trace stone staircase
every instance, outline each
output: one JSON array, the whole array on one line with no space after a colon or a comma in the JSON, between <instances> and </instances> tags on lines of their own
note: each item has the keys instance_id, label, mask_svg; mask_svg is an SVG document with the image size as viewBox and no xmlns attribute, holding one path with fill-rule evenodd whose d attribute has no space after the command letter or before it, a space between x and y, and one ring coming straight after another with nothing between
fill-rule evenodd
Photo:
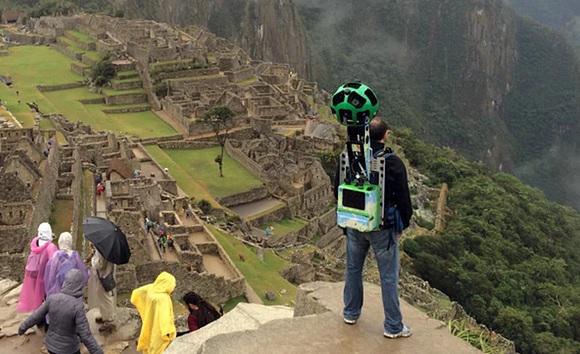
<instances>
[{"instance_id":1,"label":"stone staircase","mask_svg":"<svg viewBox=\"0 0 580 354\"><path fill-rule=\"evenodd\" d=\"M343 283L314 282L300 285L295 308L249 304L240 304L222 318L198 331L176 339L167 350L167 354L208 353L234 353L238 354L277 353L327 353L331 354L346 353L434 353L482 353L479 350L451 334L443 323L432 319L422 312L401 300L401 304L404 320L413 330L413 337L394 340L384 338L382 334L383 313L379 286L365 283L365 296L363 314L355 326L349 326L342 322L342 295Z\"/></svg>"}]
</instances>

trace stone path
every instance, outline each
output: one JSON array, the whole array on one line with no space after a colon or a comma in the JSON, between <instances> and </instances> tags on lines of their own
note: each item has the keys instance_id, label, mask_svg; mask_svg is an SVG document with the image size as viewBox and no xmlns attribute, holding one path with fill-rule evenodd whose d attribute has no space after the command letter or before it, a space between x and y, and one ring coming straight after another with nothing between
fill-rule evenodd
<instances>
[{"instance_id":1,"label":"stone path","mask_svg":"<svg viewBox=\"0 0 580 354\"><path fill-rule=\"evenodd\" d=\"M157 181L158 180L166 179L164 178L163 172L156 164L151 161L146 161L140 163L142 174L145 176L149 177L152 175L154 175L153 179Z\"/></svg>"},{"instance_id":2,"label":"stone path","mask_svg":"<svg viewBox=\"0 0 580 354\"><path fill-rule=\"evenodd\" d=\"M147 159L148 157L144 151L140 148L138 147L136 147L132 149L133 154L134 154L136 159L139 160L143 159Z\"/></svg>"},{"instance_id":3,"label":"stone path","mask_svg":"<svg viewBox=\"0 0 580 354\"><path fill-rule=\"evenodd\" d=\"M226 279L234 279L234 274L219 256L208 254L203 254L203 263L204 267L209 273L214 274L218 276L222 276Z\"/></svg>"},{"instance_id":4,"label":"stone path","mask_svg":"<svg viewBox=\"0 0 580 354\"><path fill-rule=\"evenodd\" d=\"M106 201L105 195L103 194L100 196L96 196L96 216L104 218L107 218Z\"/></svg>"},{"instance_id":5,"label":"stone path","mask_svg":"<svg viewBox=\"0 0 580 354\"><path fill-rule=\"evenodd\" d=\"M267 198L252 203L244 204L230 208L241 217L245 219L248 219L258 215L266 212L280 206L283 206L284 204L278 200L273 198Z\"/></svg>"},{"instance_id":6,"label":"stone path","mask_svg":"<svg viewBox=\"0 0 580 354\"><path fill-rule=\"evenodd\" d=\"M451 335L446 326L439 321L431 319L425 314L402 301L402 310L405 321L413 330L413 337L394 340L384 338L382 334L383 314L379 286L365 284L365 307L362 315L356 325L350 326L342 322L342 283L312 283L301 286L312 287L313 291L308 294L312 306L319 311L325 307L331 311L312 316L298 317L268 322L254 331L240 332L214 337L206 341L199 353L246 353L250 354L275 352L284 353L313 353L320 354L357 353L446 354L477 353L481 352L460 339ZM299 299L295 310L308 310L301 305L308 307L308 302L302 305Z\"/></svg>"}]
</instances>

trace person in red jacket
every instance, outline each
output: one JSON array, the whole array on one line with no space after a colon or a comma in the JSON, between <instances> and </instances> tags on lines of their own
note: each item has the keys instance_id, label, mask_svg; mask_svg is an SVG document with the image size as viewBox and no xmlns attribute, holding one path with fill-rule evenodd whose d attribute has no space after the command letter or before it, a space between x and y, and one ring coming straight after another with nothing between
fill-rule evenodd
<instances>
[{"instance_id":1,"label":"person in red jacket","mask_svg":"<svg viewBox=\"0 0 580 354\"><path fill-rule=\"evenodd\" d=\"M194 292L189 292L183 296L183 301L189 309L188 324L188 331L178 333L178 336L180 336L197 330L216 320L222 316L223 311L217 311L212 305L208 303L197 294Z\"/></svg>"}]
</instances>

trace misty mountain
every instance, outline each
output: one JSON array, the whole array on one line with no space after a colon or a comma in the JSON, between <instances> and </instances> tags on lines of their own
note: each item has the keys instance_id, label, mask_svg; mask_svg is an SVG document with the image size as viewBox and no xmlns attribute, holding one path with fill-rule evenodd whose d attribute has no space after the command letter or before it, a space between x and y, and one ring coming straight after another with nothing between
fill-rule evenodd
<instances>
[{"instance_id":1,"label":"misty mountain","mask_svg":"<svg viewBox=\"0 0 580 354\"><path fill-rule=\"evenodd\" d=\"M370 0L355 2L343 0L295 0L306 27L312 77L330 91L345 80L360 79L377 89L382 103L382 114L396 126L410 127L429 142L454 148L473 160L482 161L493 168L514 173L530 184L541 187L549 197L580 208L580 168L578 138L580 134L580 73L573 49L561 35L519 15L501 1L451 0L444 1L432 0Z\"/></svg>"}]
</instances>

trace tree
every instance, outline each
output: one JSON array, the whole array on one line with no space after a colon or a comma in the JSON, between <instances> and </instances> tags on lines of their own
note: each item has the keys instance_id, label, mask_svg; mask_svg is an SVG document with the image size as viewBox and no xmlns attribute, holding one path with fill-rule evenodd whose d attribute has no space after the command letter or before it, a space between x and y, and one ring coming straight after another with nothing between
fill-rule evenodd
<instances>
[{"instance_id":1,"label":"tree","mask_svg":"<svg viewBox=\"0 0 580 354\"><path fill-rule=\"evenodd\" d=\"M209 110L203 117L203 122L210 125L221 148L220 153L215 159L215 161L219 167L219 173L220 177L223 177L223 165L224 147L228 137L234 115L234 114L227 106L216 106Z\"/></svg>"},{"instance_id":2,"label":"tree","mask_svg":"<svg viewBox=\"0 0 580 354\"><path fill-rule=\"evenodd\" d=\"M116 71L114 66L109 58L105 58L97 63L93 68L91 74L91 81L98 87L102 87L108 84L116 75Z\"/></svg>"}]
</instances>

